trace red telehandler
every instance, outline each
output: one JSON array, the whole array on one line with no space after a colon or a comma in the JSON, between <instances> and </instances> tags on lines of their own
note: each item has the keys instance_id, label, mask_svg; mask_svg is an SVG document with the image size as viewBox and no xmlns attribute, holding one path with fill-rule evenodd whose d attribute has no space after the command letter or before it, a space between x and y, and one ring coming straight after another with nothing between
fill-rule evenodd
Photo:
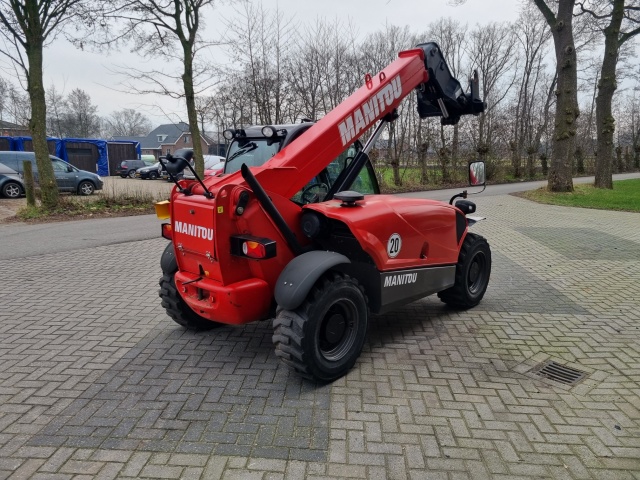
<instances>
[{"instance_id":1,"label":"red telehandler","mask_svg":"<svg viewBox=\"0 0 640 480\"><path fill-rule=\"evenodd\" d=\"M375 76L367 75L363 86L319 121L287 125L269 125L224 131L225 138L231 141L223 174L203 179L178 180L169 200L156 205L158 217L171 219L162 226L162 235L171 241L161 257L160 298L170 318L189 329L210 329L225 324L239 324L273 318L275 354L304 377L330 382L346 374L357 360L365 340L370 313L382 313L436 292L443 302L457 308L470 308L480 303L489 282L492 255L486 239L468 232L476 206L468 200L453 200L467 195L466 191L454 196L449 203L379 194L377 181L368 155L386 124L397 119L397 108L403 98L415 91L420 117L440 116L443 124L454 125L462 115L482 113L486 104L479 98L477 73L473 77L469 94L451 74L437 43L426 43L400 53L397 59ZM192 150L179 150L165 158L164 166L172 177L185 168L191 169ZM484 163L470 163L470 185L484 185ZM357 139L378 122L364 147Z\"/></svg>"}]
</instances>

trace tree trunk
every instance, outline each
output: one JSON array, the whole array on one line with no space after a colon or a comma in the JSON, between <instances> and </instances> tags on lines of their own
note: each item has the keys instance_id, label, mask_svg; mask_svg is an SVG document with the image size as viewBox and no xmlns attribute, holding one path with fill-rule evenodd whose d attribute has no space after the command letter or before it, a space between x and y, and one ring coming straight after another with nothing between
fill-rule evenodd
<instances>
[{"instance_id":1,"label":"tree trunk","mask_svg":"<svg viewBox=\"0 0 640 480\"><path fill-rule=\"evenodd\" d=\"M204 178L204 161L202 148L202 144L195 101L195 96L193 84L193 46L187 41L183 41L184 61L184 71L182 77L186 103L190 132L192 139L195 162L195 169L199 177Z\"/></svg>"},{"instance_id":2,"label":"tree trunk","mask_svg":"<svg viewBox=\"0 0 640 480\"><path fill-rule=\"evenodd\" d=\"M24 160L23 162L23 166L25 190L25 194L28 206L32 207L36 207L35 194L35 184L32 170L33 166L32 162Z\"/></svg>"},{"instance_id":3,"label":"tree trunk","mask_svg":"<svg viewBox=\"0 0 640 480\"><path fill-rule=\"evenodd\" d=\"M29 64L29 71L27 76L28 92L32 110L29 125L39 176L39 183L41 194L42 207L51 211L59 205L59 192L50 158L46 135L46 111L45 92L43 84L43 40L41 36L37 39L30 39L26 52ZM33 18L38 18L36 13Z\"/></svg>"},{"instance_id":4,"label":"tree trunk","mask_svg":"<svg viewBox=\"0 0 640 480\"><path fill-rule=\"evenodd\" d=\"M612 98L617 88L616 73L616 67L618 58L620 26L624 15L624 0L614 0L611 20L609 25L604 29L605 41L604 55L600 75L600 80L598 84L598 94L596 101L597 147L597 152L595 164L595 188L601 188L612 189L613 140L615 129L615 120L612 113Z\"/></svg>"},{"instance_id":5,"label":"tree trunk","mask_svg":"<svg viewBox=\"0 0 640 480\"><path fill-rule=\"evenodd\" d=\"M548 179L548 189L554 192L566 192L573 191L572 174L572 165L575 152L576 120L579 114L577 99L577 63L574 43L572 22L575 0L558 0L558 12L555 16L543 0L534 0L550 26L554 40L557 66L557 88L556 93L557 99L553 140L553 146Z\"/></svg>"},{"instance_id":6,"label":"tree trunk","mask_svg":"<svg viewBox=\"0 0 640 480\"><path fill-rule=\"evenodd\" d=\"M576 155L575 153L576 161L576 170L577 174L583 175L585 173L584 162L584 150L579 144L576 148Z\"/></svg>"},{"instance_id":7,"label":"tree trunk","mask_svg":"<svg viewBox=\"0 0 640 480\"><path fill-rule=\"evenodd\" d=\"M419 119L416 134L416 140L418 156L418 161L420 168L420 181L421 185L428 185L428 180L427 156L429 145L429 138L423 139L423 131L422 127L423 123L422 119Z\"/></svg>"},{"instance_id":8,"label":"tree trunk","mask_svg":"<svg viewBox=\"0 0 640 480\"><path fill-rule=\"evenodd\" d=\"M616 167L615 169L617 173L622 173L624 170L624 166L622 153L623 149L619 144L615 149L616 157Z\"/></svg>"},{"instance_id":9,"label":"tree trunk","mask_svg":"<svg viewBox=\"0 0 640 480\"><path fill-rule=\"evenodd\" d=\"M441 184L447 184L451 182L448 166L450 162L450 150L447 148L444 133L444 128L441 124L440 129L441 144L442 146L438 151L438 155L440 160L442 172Z\"/></svg>"}]
</instances>

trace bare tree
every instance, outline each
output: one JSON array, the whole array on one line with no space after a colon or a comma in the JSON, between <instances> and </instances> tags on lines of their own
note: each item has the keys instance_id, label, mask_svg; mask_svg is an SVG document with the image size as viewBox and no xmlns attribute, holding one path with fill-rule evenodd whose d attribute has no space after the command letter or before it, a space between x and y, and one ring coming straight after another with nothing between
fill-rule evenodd
<instances>
[{"instance_id":1,"label":"bare tree","mask_svg":"<svg viewBox=\"0 0 640 480\"><path fill-rule=\"evenodd\" d=\"M65 104L66 108L62 116L62 128L63 136L67 137L84 138L91 138L99 136L101 124L100 118L97 114L97 106L92 104L90 96L82 89L76 88L70 92L66 99Z\"/></svg>"},{"instance_id":2,"label":"bare tree","mask_svg":"<svg viewBox=\"0 0 640 480\"><path fill-rule=\"evenodd\" d=\"M201 138L195 99L197 93L206 87L200 81L206 82L210 77L202 78L208 70L207 64L196 62L196 55L200 49L213 44L204 40L201 36L203 10L214 5L214 0L116 0L112 2L104 2L100 23L103 28L96 28L91 40L94 45L114 45L127 41L133 42L133 49L145 57L161 57L167 59L177 60L182 67L180 75L164 71L142 72L136 69L129 69L130 78L144 78L148 83L146 88L141 88L136 84L131 83L127 86L133 91L144 94L151 93L166 95L185 100L190 131L194 139L194 154L197 173L203 176L204 162L201 142L196 140ZM179 81L181 85L180 92L174 89L171 81ZM116 28L112 28L111 22L116 24Z\"/></svg>"},{"instance_id":3,"label":"bare tree","mask_svg":"<svg viewBox=\"0 0 640 480\"><path fill-rule=\"evenodd\" d=\"M439 45L446 60L452 74L455 78L460 78L466 66L467 35L468 27L455 20L448 18L442 18L437 21L429 25L426 38L436 41ZM459 133L460 123L457 123L452 130L451 146L450 150L452 167L455 169L457 165L459 154ZM445 137L445 127L440 124L440 136L442 142ZM447 177L442 180L448 181ZM442 148L446 147L443 143Z\"/></svg>"},{"instance_id":4,"label":"bare tree","mask_svg":"<svg viewBox=\"0 0 640 480\"><path fill-rule=\"evenodd\" d=\"M509 24L492 23L476 27L471 33L469 40L468 54L473 68L477 68L479 72L481 81L480 95L487 104L484 114L478 117L478 149L482 156L491 152L494 147L494 123L497 118L494 114L502 101L506 99L515 81L515 76L511 70L516 61L515 50L515 41L513 28Z\"/></svg>"},{"instance_id":5,"label":"bare tree","mask_svg":"<svg viewBox=\"0 0 640 480\"><path fill-rule=\"evenodd\" d=\"M595 167L595 187L613 189L612 173L613 169L613 150L615 126L615 119L612 112L612 102L617 86L617 78L616 71L620 55L620 47L640 32L640 0L611 0L607 2L589 0L584 2L577 2L582 12L588 14L597 21L605 40L603 57L598 84L598 93L596 99L597 151Z\"/></svg>"},{"instance_id":6,"label":"bare tree","mask_svg":"<svg viewBox=\"0 0 640 480\"><path fill-rule=\"evenodd\" d=\"M146 135L151 131L152 125L148 118L141 113L134 109L129 108L125 108L120 110L112 112L105 120L109 132L109 136L142 136Z\"/></svg>"},{"instance_id":7,"label":"bare tree","mask_svg":"<svg viewBox=\"0 0 640 480\"><path fill-rule=\"evenodd\" d=\"M293 32L290 20L280 10L267 11L262 4L256 6L247 0L243 0L237 12L237 18L227 24L228 35L227 40L231 46L234 59L241 64L241 71L232 73L236 79L242 77L250 90L250 96L245 97L244 101L252 100L251 108L255 109L255 114L250 115L258 124L277 124L283 122L283 107L287 101L287 90L284 86L286 81L285 74L285 66L287 62L285 54Z\"/></svg>"},{"instance_id":8,"label":"bare tree","mask_svg":"<svg viewBox=\"0 0 640 480\"><path fill-rule=\"evenodd\" d=\"M545 0L534 0L535 5L539 8L551 30L554 42L556 58L556 73L557 79L555 124L553 138L553 146L551 162L548 178L548 187L551 191L558 192L573 191L572 167L576 143L576 120L579 115L577 96L577 61L573 30L573 12L576 0L557 0L557 12L553 12Z\"/></svg>"},{"instance_id":9,"label":"bare tree","mask_svg":"<svg viewBox=\"0 0 640 480\"><path fill-rule=\"evenodd\" d=\"M7 105L7 100L9 89L9 84L4 78L0 77L0 121L4 120L4 116Z\"/></svg>"},{"instance_id":10,"label":"bare tree","mask_svg":"<svg viewBox=\"0 0 640 480\"><path fill-rule=\"evenodd\" d=\"M515 29L519 48L517 53L521 60L517 70L520 76L513 121L513 139L511 143L513 173L516 178L521 176L522 156L526 153L526 176L533 177L534 159L540 147L540 136L544 127L546 126L548 109L553 98L553 89L544 89L544 82L547 78L544 71L545 48L551 36L544 19L533 5L526 4L521 12L518 21L519 28ZM536 115L536 106L544 102L543 114L542 118Z\"/></svg>"},{"instance_id":11,"label":"bare tree","mask_svg":"<svg viewBox=\"0 0 640 480\"><path fill-rule=\"evenodd\" d=\"M43 83L43 50L46 44L54 39L64 25L68 23L82 11L89 3L84 0L0 0L0 35L4 37L7 45L13 45L13 50L3 49L0 52L9 58L22 72L26 78L31 110L29 123L39 174L42 204L44 208L53 209L58 205L59 199L58 189L49 155L46 134L46 110L45 91Z\"/></svg>"},{"instance_id":12,"label":"bare tree","mask_svg":"<svg viewBox=\"0 0 640 480\"><path fill-rule=\"evenodd\" d=\"M382 70L397 57L399 51L412 47L417 43L415 38L407 27L402 28L391 25L386 25L384 30L368 35L359 49L363 56L362 60L366 71L375 73ZM402 183L400 172L401 162L410 142L410 132L411 124L407 115L402 115L406 111L412 111L406 106L412 102L413 96L409 96L398 109L399 117L396 121L390 123L388 128L387 161L392 168L394 184L399 187Z\"/></svg>"},{"instance_id":13,"label":"bare tree","mask_svg":"<svg viewBox=\"0 0 640 480\"><path fill-rule=\"evenodd\" d=\"M209 95L207 96L198 96L195 98L196 110L198 118L201 131L204 135L205 131L205 124L209 123L215 119L215 104L216 100L214 96Z\"/></svg>"},{"instance_id":14,"label":"bare tree","mask_svg":"<svg viewBox=\"0 0 640 480\"><path fill-rule=\"evenodd\" d=\"M13 85L9 85L7 96L6 108L7 114L11 121L19 125L24 126L29 124L31 117L31 105L29 97L22 89Z\"/></svg>"},{"instance_id":15,"label":"bare tree","mask_svg":"<svg viewBox=\"0 0 640 480\"><path fill-rule=\"evenodd\" d=\"M47 130L49 134L57 137L61 137L64 135L63 130L64 115L66 108L66 102L63 93L58 91L54 84L45 93L47 112Z\"/></svg>"}]
</instances>

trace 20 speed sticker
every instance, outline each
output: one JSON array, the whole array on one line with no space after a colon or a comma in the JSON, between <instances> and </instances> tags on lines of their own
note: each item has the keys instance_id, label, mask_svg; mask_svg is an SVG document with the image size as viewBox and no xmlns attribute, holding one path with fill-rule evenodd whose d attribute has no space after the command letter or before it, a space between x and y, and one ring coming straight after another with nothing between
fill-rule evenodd
<instances>
[{"instance_id":1,"label":"20 speed sticker","mask_svg":"<svg viewBox=\"0 0 640 480\"><path fill-rule=\"evenodd\" d=\"M387 253L389 258L395 258L399 253L401 249L402 244L402 240L400 235L394 232L390 237L387 243Z\"/></svg>"}]
</instances>

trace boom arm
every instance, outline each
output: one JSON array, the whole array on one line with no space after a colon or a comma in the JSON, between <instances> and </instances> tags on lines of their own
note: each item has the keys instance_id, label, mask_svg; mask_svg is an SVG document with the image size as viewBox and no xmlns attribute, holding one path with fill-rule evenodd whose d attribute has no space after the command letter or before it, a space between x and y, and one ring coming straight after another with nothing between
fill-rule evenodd
<instances>
[{"instance_id":1,"label":"boom arm","mask_svg":"<svg viewBox=\"0 0 640 480\"><path fill-rule=\"evenodd\" d=\"M476 114L484 110L484 105L474 93L465 95L456 79L452 77L436 43L427 43L413 49L400 52L398 58L375 76L367 75L363 86L305 132L294 142L282 150L263 166L253 168L254 175L266 191L276 192L289 199L323 169L330 160L336 157L375 123L395 110L404 98L414 90L418 88L418 110L421 117L441 115L444 121L456 123L460 116L466 114Z\"/></svg>"}]
</instances>

